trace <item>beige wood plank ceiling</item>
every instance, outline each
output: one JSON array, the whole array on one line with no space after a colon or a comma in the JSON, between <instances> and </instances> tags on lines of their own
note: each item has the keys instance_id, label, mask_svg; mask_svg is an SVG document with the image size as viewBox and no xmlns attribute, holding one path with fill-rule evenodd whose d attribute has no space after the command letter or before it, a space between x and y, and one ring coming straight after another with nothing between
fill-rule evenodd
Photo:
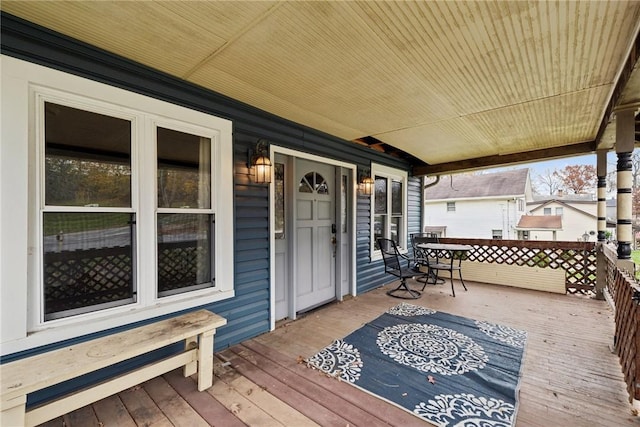
<instances>
[{"instance_id":1,"label":"beige wood plank ceiling","mask_svg":"<svg viewBox=\"0 0 640 427\"><path fill-rule=\"evenodd\" d=\"M640 1L484 1L330 2L212 1L208 2L20 1L2 0L2 10L283 117L349 140L377 140L406 152L431 165L460 162L464 160L558 148L583 143L582 149L596 148L598 134L622 70L637 39L640 26ZM640 104L637 66L629 86L621 98L629 105Z\"/></svg>"}]
</instances>

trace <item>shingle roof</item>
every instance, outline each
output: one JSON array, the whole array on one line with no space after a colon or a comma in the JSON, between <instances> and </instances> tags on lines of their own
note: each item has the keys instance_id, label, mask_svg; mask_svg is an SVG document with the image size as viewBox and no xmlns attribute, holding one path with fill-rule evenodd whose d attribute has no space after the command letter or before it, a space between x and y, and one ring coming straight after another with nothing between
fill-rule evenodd
<instances>
[{"instance_id":1,"label":"shingle roof","mask_svg":"<svg viewBox=\"0 0 640 427\"><path fill-rule=\"evenodd\" d=\"M562 229L562 216L558 215L523 215L520 220L516 228L521 229L550 230L558 230Z\"/></svg>"},{"instance_id":2,"label":"shingle roof","mask_svg":"<svg viewBox=\"0 0 640 427\"><path fill-rule=\"evenodd\" d=\"M528 203L542 203L550 201L561 201L573 203L578 203L585 202L590 203L596 201L595 195L591 194L574 194L552 195L547 195L533 194L533 201Z\"/></svg>"},{"instance_id":3,"label":"shingle roof","mask_svg":"<svg viewBox=\"0 0 640 427\"><path fill-rule=\"evenodd\" d=\"M463 175L443 176L439 183L425 190L425 200L456 199L482 197L503 196L524 195L525 193L527 179L529 172L529 168L524 168L499 172L475 175Z\"/></svg>"}]
</instances>

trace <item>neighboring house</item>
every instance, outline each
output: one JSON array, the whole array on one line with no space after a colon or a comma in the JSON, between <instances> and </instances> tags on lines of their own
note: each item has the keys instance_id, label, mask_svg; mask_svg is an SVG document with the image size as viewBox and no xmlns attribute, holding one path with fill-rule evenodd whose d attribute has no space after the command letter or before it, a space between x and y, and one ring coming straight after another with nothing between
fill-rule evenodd
<instances>
[{"instance_id":1,"label":"neighboring house","mask_svg":"<svg viewBox=\"0 0 640 427\"><path fill-rule=\"evenodd\" d=\"M606 200L606 214L607 222L610 222L615 223L617 219L617 199L615 198L611 198Z\"/></svg>"},{"instance_id":2,"label":"neighboring house","mask_svg":"<svg viewBox=\"0 0 640 427\"><path fill-rule=\"evenodd\" d=\"M523 219L518 225L518 231L524 239L525 232L529 234L528 239L537 240L581 241L585 239L592 241L597 240L597 200L590 194L560 194L553 196L547 196L535 195L533 201L527 203L528 217ZM540 217L553 217L554 220L542 218L535 223L531 222L531 216ZM543 224L554 226L550 228L539 227ZM561 220L561 224L557 224L557 217Z\"/></svg>"},{"instance_id":3,"label":"neighboring house","mask_svg":"<svg viewBox=\"0 0 640 427\"><path fill-rule=\"evenodd\" d=\"M526 203L533 198L528 168L524 168L492 173L444 176L434 185L426 188L425 193L424 230L445 237L495 239L516 239L517 235L515 228L521 218L526 212Z\"/></svg>"},{"instance_id":4,"label":"neighboring house","mask_svg":"<svg viewBox=\"0 0 640 427\"><path fill-rule=\"evenodd\" d=\"M409 234L420 231L423 204L420 178L412 177L410 161L370 149L287 120L28 23L4 16L2 28L2 152L0 166L2 180L0 230L3 251L0 310L3 363L42 352L64 342L68 344L175 313L206 307L229 321L216 332L216 351L274 329L276 321L347 295L357 295L389 282L375 237L393 237L406 251ZM275 171L271 185L253 179L258 141L264 141ZM361 176L373 176L376 190L372 196L355 191ZM112 367L105 375L118 374L120 367Z\"/></svg>"},{"instance_id":5,"label":"neighboring house","mask_svg":"<svg viewBox=\"0 0 640 427\"><path fill-rule=\"evenodd\" d=\"M520 219L516 228L518 235L518 239L527 240L557 240L557 233L562 230L562 215L523 215ZM539 236L548 237L550 234L551 238L539 238Z\"/></svg>"}]
</instances>

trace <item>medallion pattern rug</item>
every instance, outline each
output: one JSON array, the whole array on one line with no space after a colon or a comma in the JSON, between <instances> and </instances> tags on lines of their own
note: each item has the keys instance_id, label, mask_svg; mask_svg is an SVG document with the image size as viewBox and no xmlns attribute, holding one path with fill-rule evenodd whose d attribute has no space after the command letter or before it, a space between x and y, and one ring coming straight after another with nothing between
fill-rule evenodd
<instances>
[{"instance_id":1,"label":"medallion pattern rug","mask_svg":"<svg viewBox=\"0 0 640 427\"><path fill-rule=\"evenodd\" d=\"M527 332L502 325L453 315L403 302L344 338L337 340L306 360L309 365L399 406L431 423L440 426L458 426L509 427L515 425L518 403L518 392Z\"/></svg>"}]
</instances>

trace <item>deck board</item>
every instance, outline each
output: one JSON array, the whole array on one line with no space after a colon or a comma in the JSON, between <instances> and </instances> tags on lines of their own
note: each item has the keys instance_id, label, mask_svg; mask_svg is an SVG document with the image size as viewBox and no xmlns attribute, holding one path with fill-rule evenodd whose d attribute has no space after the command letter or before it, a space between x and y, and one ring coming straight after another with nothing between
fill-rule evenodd
<instances>
[{"instance_id":1,"label":"deck board","mask_svg":"<svg viewBox=\"0 0 640 427\"><path fill-rule=\"evenodd\" d=\"M231 367L221 363L216 369L218 378L230 387L232 387L239 393L258 407L269 413L271 417L278 421L283 425L288 426L294 425L300 427L317 427L318 425L299 411L271 394L262 387L242 375L237 371Z\"/></svg>"},{"instance_id":2,"label":"deck board","mask_svg":"<svg viewBox=\"0 0 640 427\"><path fill-rule=\"evenodd\" d=\"M173 425L179 426L183 425L193 427L208 427L207 422L169 385L165 379L161 376L145 382L145 389L149 395Z\"/></svg>"},{"instance_id":3,"label":"deck board","mask_svg":"<svg viewBox=\"0 0 640 427\"><path fill-rule=\"evenodd\" d=\"M137 425L150 425L163 427L172 425L171 423L149 395L144 388L144 383L119 393L118 395L134 420Z\"/></svg>"},{"instance_id":4,"label":"deck board","mask_svg":"<svg viewBox=\"0 0 640 427\"><path fill-rule=\"evenodd\" d=\"M192 378L183 376L180 369L169 372L164 375L165 379L182 398L210 425L214 426L235 427L244 427L247 425L234 415L221 403L208 393L197 392L197 383Z\"/></svg>"},{"instance_id":5,"label":"deck board","mask_svg":"<svg viewBox=\"0 0 640 427\"><path fill-rule=\"evenodd\" d=\"M136 427L136 424L121 400L117 395L113 395L97 402L92 406L100 423L104 426L133 427Z\"/></svg>"},{"instance_id":6,"label":"deck board","mask_svg":"<svg viewBox=\"0 0 640 427\"><path fill-rule=\"evenodd\" d=\"M96 415L92 407L93 406L85 406L69 413L63 416L64 421L63 425L82 425L88 427L101 427Z\"/></svg>"},{"instance_id":7,"label":"deck board","mask_svg":"<svg viewBox=\"0 0 640 427\"><path fill-rule=\"evenodd\" d=\"M231 350L241 357L248 361L253 360L253 364L257 367L280 379L285 384L311 399L317 400L322 405L329 410L334 411L339 414L345 419L349 425L366 425L372 427L387 427L388 423L374 416L360 406L352 404L334 392L334 386L328 389L320 386L316 383L301 375L290 370L286 367L269 359L258 353L252 351L246 347L242 346L234 346ZM289 364L295 364L295 360L291 360ZM241 367L239 372L243 372Z\"/></svg>"},{"instance_id":8,"label":"deck board","mask_svg":"<svg viewBox=\"0 0 640 427\"><path fill-rule=\"evenodd\" d=\"M401 301L385 295L389 285L360 296L331 304L303 315L293 322L279 322L275 330L221 352L217 356L214 385L207 393L198 393L194 379L182 377L179 369L45 424L51 426L75 427L90 425L115 425L108 420L124 415L118 413L126 408L129 418L139 425L169 426L194 425L232 426L297 425L349 426L359 425L430 426L426 422L346 383L330 378L298 362L300 358L309 357L336 339L347 335ZM517 427L540 426L601 427L640 426L640 417L633 417L618 357L610 351L614 329L613 313L605 302L586 298L468 282L469 292L460 291L452 298L449 285L427 286L421 298L410 302L457 315L508 325L528 332L520 391L520 404L517 419ZM231 360L232 366L225 366L220 361Z\"/></svg>"},{"instance_id":9,"label":"deck board","mask_svg":"<svg viewBox=\"0 0 640 427\"><path fill-rule=\"evenodd\" d=\"M383 421L383 424L389 424L391 419L395 423L404 426L425 426L424 422L397 406L387 404L381 405L379 399L368 393L356 391L353 386L330 377L314 369L307 367L304 363L300 363L298 358L294 361L281 353L263 345L253 339L241 345L255 354L259 354L264 356L302 378L314 383L333 395L367 412L376 418L376 422Z\"/></svg>"},{"instance_id":10,"label":"deck board","mask_svg":"<svg viewBox=\"0 0 640 427\"><path fill-rule=\"evenodd\" d=\"M207 392L231 411L237 417L246 424L250 426L264 425L266 427L284 427L285 424L282 423L269 412L265 411L253 402L244 394L235 389L224 381L219 380L214 383L213 387L209 388Z\"/></svg>"},{"instance_id":11,"label":"deck board","mask_svg":"<svg viewBox=\"0 0 640 427\"><path fill-rule=\"evenodd\" d=\"M329 425L348 425L349 421L344 418L338 413L331 409L326 408L322 403L318 402L319 396L314 398L310 398L279 379L276 374L269 373L259 368L247 360L230 351L227 351L222 353L226 359L231 361L234 368L240 371L246 377L255 383L261 385L264 389L278 398L286 402L317 423L324 426Z\"/></svg>"}]
</instances>

